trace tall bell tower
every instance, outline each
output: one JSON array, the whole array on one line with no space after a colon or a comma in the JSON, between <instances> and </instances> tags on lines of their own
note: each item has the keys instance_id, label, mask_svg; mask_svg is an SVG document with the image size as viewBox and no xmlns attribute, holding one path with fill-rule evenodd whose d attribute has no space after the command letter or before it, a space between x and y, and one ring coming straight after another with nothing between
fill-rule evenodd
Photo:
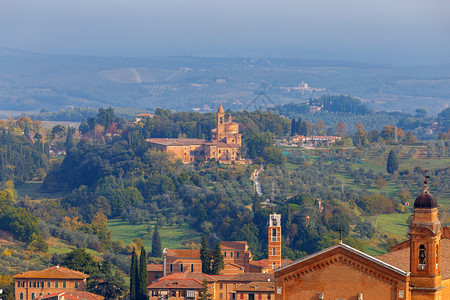
<instances>
[{"instance_id":1,"label":"tall bell tower","mask_svg":"<svg viewBox=\"0 0 450 300\"><path fill-rule=\"evenodd\" d=\"M429 193L427 180L425 183L422 194L417 197L414 203L414 209L413 220L409 230L410 240L410 271L411 276L410 285L413 287L412 292L413 298L422 299L422 297L433 299L440 299L441 291L441 252L440 245L442 230L438 217L438 208L436 199Z\"/></svg>"},{"instance_id":2,"label":"tall bell tower","mask_svg":"<svg viewBox=\"0 0 450 300\"><path fill-rule=\"evenodd\" d=\"M220 105L217 111L217 140L221 140L223 136L225 133L225 113L222 105L220 102Z\"/></svg>"},{"instance_id":3,"label":"tall bell tower","mask_svg":"<svg viewBox=\"0 0 450 300\"><path fill-rule=\"evenodd\" d=\"M281 215L274 213L275 214L270 214L269 218L268 237L268 260L269 266L273 269L279 268L281 265Z\"/></svg>"}]
</instances>

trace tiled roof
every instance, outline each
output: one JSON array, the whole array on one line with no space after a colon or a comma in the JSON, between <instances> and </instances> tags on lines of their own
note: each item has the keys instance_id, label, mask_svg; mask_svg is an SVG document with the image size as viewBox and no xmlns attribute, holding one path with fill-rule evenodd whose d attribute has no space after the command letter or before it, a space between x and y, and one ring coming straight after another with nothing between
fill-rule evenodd
<instances>
[{"instance_id":1,"label":"tiled roof","mask_svg":"<svg viewBox=\"0 0 450 300\"><path fill-rule=\"evenodd\" d=\"M183 258L193 258L200 259L200 250L180 249L167 249L167 247L164 251L166 255L166 256L170 257Z\"/></svg>"},{"instance_id":2,"label":"tiled roof","mask_svg":"<svg viewBox=\"0 0 450 300\"><path fill-rule=\"evenodd\" d=\"M154 283L148 286L148 289L165 289L169 288L178 289L201 289L202 287L202 282L198 280L192 279L169 279L161 278L161 279Z\"/></svg>"},{"instance_id":3,"label":"tiled roof","mask_svg":"<svg viewBox=\"0 0 450 300\"><path fill-rule=\"evenodd\" d=\"M170 146L181 146L200 145L205 144L208 142L207 141L199 139L181 139L175 138L177 139L169 138L153 138L145 140L148 142L161 145Z\"/></svg>"},{"instance_id":4,"label":"tiled roof","mask_svg":"<svg viewBox=\"0 0 450 300\"><path fill-rule=\"evenodd\" d=\"M242 274L238 274L225 279L224 277L224 279L228 281L245 282L269 282L269 280L273 282L274 280L274 274L272 273L244 273Z\"/></svg>"},{"instance_id":5,"label":"tiled roof","mask_svg":"<svg viewBox=\"0 0 450 300\"><path fill-rule=\"evenodd\" d=\"M171 274L161 278L160 280L164 280L168 279L172 280L183 279L193 279L203 282L201 281L205 280L208 282L212 282L217 280L212 276L202 273L173 273Z\"/></svg>"},{"instance_id":6,"label":"tiled roof","mask_svg":"<svg viewBox=\"0 0 450 300\"><path fill-rule=\"evenodd\" d=\"M274 292L274 282L251 282L247 284L245 284L240 286L235 289L236 292Z\"/></svg>"},{"instance_id":7,"label":"tiled roof","mask_svg":"<svg viewBox=\"0 0 450 300\"><path fill-rule=\"evenodd\" d=\"M247 242L245 241L221 241L220 244L222 250L226 250L230 249L237 250L244 250L248 249Z\"/></svg>"},{"instance_id":8,"label":"tiled roof","mask_svg":"<svg viewBox=\"0 0 450 300\"><path fill-rule=\"evenodd\" d=\"M234 263L225 263L225 269L229 268L230 269L241 269L241 270L245 269L244 267L238 264Z\"/></svg>"},{"instance_id":9,"label":"tiled roof","mask_svg":"<svg viewBox=\"0 0 450 300\"><path fill-rule=\"evenodd\" d=\"M147 271L159 272L163 272L163 265L161 264L148 264L147 267Z\"/></svg>"},{"instance_id":10,"label":"tiled roof","mask_svg":"<svg viewBox=\"0 0 450 300\"><path fill-rule=\"evenodd\" d=\"M21 279L21 278L44 279L85 279L89 277L89 275L62 267L57 266L53 266L44 270L36 271L29 271L19 274L13 276L13 278Z\"/></svg>"},{"instance_id":11,"label":"tiled roof","mask_svg":"<svg viewBox=\"0 0 450 300\"><path fill-rule=\"evenodd\" d=\"M136 115L136 117L155 117L151 114L145 113L140 114Z\"/></svg>"},{"instance_id":12,"label":"tiled roof","mask_svg":"<svg viewBox=\"0 0 450 300\"><path fill-rule=\"evenodd\" d=\"M406 272L410 272L410 246L401 249L392 251L388 253L375 257L384 262L394 266ZM441 275L442 279L450 279L450 239L441 239Z\"/></svg>"},{"instance_id":13,"label":"tiled roof","mask_svg":"<svg viewBox=\"0 0 450 300\"><path fill-rule=\"evenodd\" d=\"M103 300L105 297L88 292L82 291L66 291L64 292L56 293L48 295L45 295L41 297L36 298L36 300L42 300L55 297L67 299L72 300L79 300L83 299L88 300Z\"/></svg>"}]
</instances>

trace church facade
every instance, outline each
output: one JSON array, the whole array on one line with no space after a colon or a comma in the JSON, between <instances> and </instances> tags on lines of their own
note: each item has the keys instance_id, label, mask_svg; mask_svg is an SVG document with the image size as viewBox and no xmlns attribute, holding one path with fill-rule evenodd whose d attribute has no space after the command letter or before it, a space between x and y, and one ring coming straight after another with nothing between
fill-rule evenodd
<instances>
[{"instance_id":1,"label":"church facade","mask_svg":"<svg viewBox=\"0 0 450 300\"><path fill-rule=\"evenodd\" d=\"M395 246L386 254L377 257L373 257L342 243L333 246L277 269L275 273L275 300L314 299L344 299L353 300L376 299L425 300L439 300L450 299L450 227L441 227L438 217L438 209L436 200L428 191L427 182L425 182L424 192L415 199L413 220L409 229L409 240Z\"/></svg>"},{"instance_id":2,"label":"church facade","mask_svg":"<svg viewBox=\"0 0 450 300\"><path fill-rule=\"evenodd\" d=\"M216 128L211 130L211 141L199 139L186 139L152 138L147 140L152 146L162 151L172 153L186 164L198 162L204 162L214 160L224 164L229 164L233 163L242 164L246 162L241 160L239 151L242 144L242 134L239 133L239 124L231 121L231 115L226 121L224 109L220 103L216 116Z\"/></svg>"}]
</instances>

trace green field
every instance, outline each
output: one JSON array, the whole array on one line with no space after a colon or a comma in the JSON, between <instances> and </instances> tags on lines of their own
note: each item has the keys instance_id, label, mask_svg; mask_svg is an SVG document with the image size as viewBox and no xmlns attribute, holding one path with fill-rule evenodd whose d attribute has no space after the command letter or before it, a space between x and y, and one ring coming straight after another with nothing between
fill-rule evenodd
<instances>
[{"instance_id":1,"label":"green field","mask_svg":"<svg viewBox=\"0 0 450 300\"><path fill-rule=\"evenodd\" d=\"M407 220L411 213L405 213L401 214L397 213L395 214L385 214L374 216L375 220L374 227L381 233L385 233L395 235L400 237L398 238L402 238L406 239L407 235L408 227Z\"/></svg>"},{"instance_id":2,"label":"green field","mask_svg":"<svg viewBox=\"0 0 450 300\"><path fill-rule=\"evenodd\" d=\"M147 249L151 249L152 237L148 234L147 229L148 225L146 223L138 225L133 225L119 219L113 219L108 221L108 229L112 231L112 236L113 240L121 240L125 245L131 243L135 238L139 238L143 241L144 245ZM161 238L162 248L167 248L178 249L185 248L184 243L192 241L200 241L201 234L190 228L187 223L181 225L165 226L159 229L160 236ZM148 223L153 227L155 222Z\"/></svg>"},{"instance_id":3,"label":"green field","mask_svg":"<svg viewBox=\"0 0 450 300\"><path fill-rule=\"evenodd\" d=\"M64 193L48 193L43 190L42 189L42 181L28 181L26 182L21 184L15 187L18 196L22 198L28 197L32 200L57 199L63 197Z\"/></svg>"}]
</instances>

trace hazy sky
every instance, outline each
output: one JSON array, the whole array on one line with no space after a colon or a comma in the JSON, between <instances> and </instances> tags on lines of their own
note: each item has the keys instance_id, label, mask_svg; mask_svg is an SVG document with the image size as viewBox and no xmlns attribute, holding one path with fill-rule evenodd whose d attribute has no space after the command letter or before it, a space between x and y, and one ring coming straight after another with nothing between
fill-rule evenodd
<instances>
[{"instance_id":1,"label":"hazy sky","mask_svg":"<svg viewBox=\"0 0 450 300\"><path fill-rule=\"evenodd\" d=\"M288 57L351 60L407 64L424 63L450 63L450 0L318 0L304 1L272 0L228 0L224 1L206 0L0 0L0 47L12 48L45 53L136 56L171 55L220 56Z\"/></svg>"}]
</instances>

